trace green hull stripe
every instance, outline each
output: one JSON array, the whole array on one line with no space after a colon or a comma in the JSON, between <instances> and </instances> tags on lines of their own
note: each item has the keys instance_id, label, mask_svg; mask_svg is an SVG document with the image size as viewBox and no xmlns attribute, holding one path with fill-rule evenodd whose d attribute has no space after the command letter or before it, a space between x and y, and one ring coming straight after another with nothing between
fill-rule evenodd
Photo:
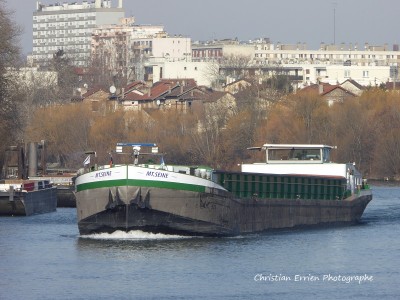
<instances>
[{"instance_id":1,"label":"green hull stripe","mask_svg":"<svg viewBox=\"0 0 400 300\"><path fill-rule=\"evenodd\" d=\"M120 186L130 186L151 187L162 188L176 190L184 190L198 192L205 192L205 186L189 184L173 182L157 181L140 180L136 180L128 179L130 180L122 179L120 180L112 180L93 182L77 185L77 192L93 189L100 188Z\"/></svg>"},{"instance_id":2,"label":"green hull stripe","mask_svg":"<svg viewBox=\"0 0 400 300\"><path fill-rule=\"evenodd\" d=\"M125 179L121 179L119 180L111 180L95 182L91 182L78 185L77 186L77 192L83 191L84 190L100 188L108 187L125 186L127 185L127 180Z\"/></svg>"}]
</instances>

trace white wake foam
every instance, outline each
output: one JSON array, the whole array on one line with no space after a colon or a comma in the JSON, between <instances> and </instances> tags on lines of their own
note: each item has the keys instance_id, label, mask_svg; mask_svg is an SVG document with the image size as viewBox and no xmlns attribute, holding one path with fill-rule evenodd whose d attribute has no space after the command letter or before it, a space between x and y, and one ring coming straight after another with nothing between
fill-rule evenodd
<instances>
[{"instance_id":1,"label":"white wake foam","mask_svg":"<svg viewBox=\"0 0 400 300\"><path fill-rule=\"evenodd\" d=\"M102 240L160 240L177 239L181 239L188 238L188 236L172 235L158 233L154 233L146 232L139 230L134 230L127 232L118 230L112 233L101 233L86 235L82 235L79 237L84 238Z\"/></svg>"}]
</instances>

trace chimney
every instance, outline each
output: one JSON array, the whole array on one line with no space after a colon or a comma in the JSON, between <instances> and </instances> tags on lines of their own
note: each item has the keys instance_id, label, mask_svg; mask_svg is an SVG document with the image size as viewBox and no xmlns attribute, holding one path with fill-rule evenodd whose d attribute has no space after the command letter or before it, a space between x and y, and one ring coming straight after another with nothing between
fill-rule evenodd
<instances>
[{"instance_id":1,"label":"chimney","mask_svg":"<svg viewBox=\"0 0 400 300\"><path fill-rule=\"evenodd\" d=\"M123 0L119 0L118 4L118 8L123 8Z\"/></svg>"},{"instance_id":2,"label":"chimney","mask_svg":"<svg viewBox=\"0 0 400 300\"><path fill-rule=\"evenodd\" d=\"M320 81L318 84L318 91L319 95L323 94L323 85Z\"/></svg>"},{"instance_id":3,"label":"chimney","mask_svg":"<svg viewBox=\"0 0 400 300\"><path fill-rule=\"evenodd\" d=\"M102 0L95 0L95 8L101 8Z\"/></svg>"},{"instance_id":4,"label":"chimney","mask_svg":"<svg viewBox=\"0 0 400 300\"><path fill-rule=\"evenodd\" d=\"M28 145L29 149L28 156L28 175L29 177L33 177L37 176L37 169L38 163L37 158L38 160L38 154L37 152L38 146L36 142L30 142Z\"/></svg>"}]
</instances>

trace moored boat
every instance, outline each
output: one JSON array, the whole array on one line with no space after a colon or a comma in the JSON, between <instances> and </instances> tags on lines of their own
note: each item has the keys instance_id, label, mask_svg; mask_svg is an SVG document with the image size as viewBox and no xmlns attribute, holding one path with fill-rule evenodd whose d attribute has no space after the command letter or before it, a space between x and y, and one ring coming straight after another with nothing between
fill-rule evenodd
<instances>
[{"instance_id":1,"label":"moored boat","mask_svg":"<svg viewBox=\"0 0 400 300\"><path fill-rule=\"evenodd\" d=\"M48 180L4 180L0 185L0 215L18 216L29 216L31 215L52 212L56 211L57 203L57 190Z\"/></svg>"},{"instance_id":2,"label":"moored boat","mask_svg":"<svg viewBox=\"0 0 400 300\"><path fill-rule=\"evenodd\" d=\"M165 165L163 161L159 164L139 163L141 147L153 147L153 153L156 144L139 144L119 143L116 150L121 153L123 148L130 147L134 162L129 164L105 165L86 172L78 176L75 182L79 234L88 234L98 232L126 231L138 229L145 231L194 235L230 236L267 230L300 226L352 223L359 221L367 205L372 199L372 193L353 164L339 164L330 162L330 152L333 147L325 145L281 145L267 144L252 149L265 151L265 162L241 165L241 172L214 171L203 167L175 166Z\"/></svg>"},{"instance_id":3,"label":"moored boat","mask_svg":"<svg viewBox=\"0 0 400 300\"><path fill-rule=\"evenodd\" d=\"M48 174L44 176L30 177L30 179L35 180L47 180L55 186L57 190L57 207L69 207L73 208L76 207L76 203L74 191L74 186L73 182L76 175L76 173L67 173L63 174L58 174L56 175L52 174Z\"/></svg>"},{"instance_id":4,"label":"moored boat","mask_svg":"<svg viewBox=\"0 0 400 300\"><path fill-rule=\"evenodd\" d=\"M44 141L41 141L40 146L33 142L28 144L28 158L25 154L25 146L21 144L17 146L6 147L3 171L1 175L4 179L0 181L0 215L22 215L26 216L51 212L55 211L57 206L57 189L50 181L42 177L35 178L38 172L38 150L41 149L41 163L40 168L42 173L45 168L44 151Z\"/></svg>"}]
</instances>

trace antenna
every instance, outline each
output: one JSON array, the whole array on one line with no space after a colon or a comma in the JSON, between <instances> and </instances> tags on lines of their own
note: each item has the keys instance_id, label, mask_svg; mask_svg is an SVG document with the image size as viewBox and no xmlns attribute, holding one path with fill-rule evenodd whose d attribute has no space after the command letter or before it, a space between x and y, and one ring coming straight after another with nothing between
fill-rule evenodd
<instances>
[{"instance_id":1,"label":"antenna","mask_svg":"<svg viewBox=\"0 0 400 300\"><path fill-rule=\"evenodd\" d=\"M335 46L336 42L336 12L337 2L333 2L332 5L333 3L333 43Z\"/></svg>"}]
</instances>

